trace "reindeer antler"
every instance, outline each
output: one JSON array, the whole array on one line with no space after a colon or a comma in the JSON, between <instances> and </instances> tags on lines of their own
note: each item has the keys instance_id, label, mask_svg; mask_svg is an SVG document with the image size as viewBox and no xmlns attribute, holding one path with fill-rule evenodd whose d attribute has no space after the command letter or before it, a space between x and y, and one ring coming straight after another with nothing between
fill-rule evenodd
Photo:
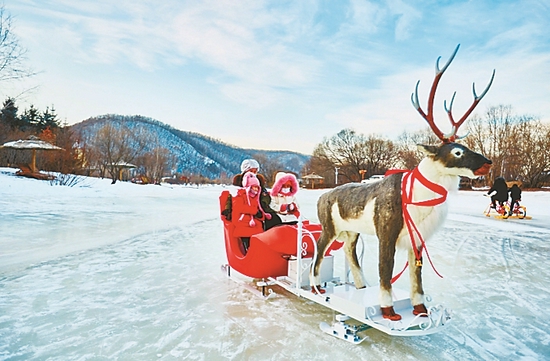
<instances>
[{"instance_id":1,"label":"reindeer antler","mask_svg":"<svg viewBox=\"0 0 550 361\"><path fill-rule=\"evenodd\" d=\"M451 142L464 137L458 137L457 134L458 129L465 121L488 91L492 84L495 74L495 70L493 70L492 76L490 82L480 96L476 95L475 84L473 82L473 89L474 101L470 107L457 123L455 122L452 113L452 106L456 93L455 91L448 108L445 100L444 107L447 113L452 126L450 134L445 134L435 125L433 111L433 107L437 86L443 74L453 60L458 51L460 44L458 44L455 50L447 62L441 70L439 67L439 63L441 56L436 60L436 74L429 94L427 112L426 114L420 106L418 98L418 87L420 80L416 83L415 92L411 96L411 100L413 105L421 115L428 123L435 135L445 143Z\"/></svg>"}]
</instances>

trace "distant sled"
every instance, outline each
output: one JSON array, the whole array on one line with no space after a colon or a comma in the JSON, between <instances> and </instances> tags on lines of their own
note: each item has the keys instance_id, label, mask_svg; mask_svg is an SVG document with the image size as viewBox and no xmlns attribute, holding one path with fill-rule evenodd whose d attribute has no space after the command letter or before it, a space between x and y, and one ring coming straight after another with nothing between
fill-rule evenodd
<instances>
[{"instance_id":1,"label":"distant sled","mask_svg":"<svg viewBox=\"0 0 550 361\"><path fill-rule=\"evenodd\" d=\"M240 246L240 241L238 237L233 236L234 225L221 216L224 228L224 239L228 264L222 265L223 270L229 278L239 283L249 290L267 299L274 297L278 286L299 297L308 299L320 305L331 309L340 313L332 324L321 322L320 329L324 332L346 341L357 344L365 339L364 331L373 328L393 336L418 336L436 333L445 328L451 322L451 311L440 305L428 306L428 314L414 315L408 292L394 288L394 310L404 317L398 321L391 321L382 317L378 299L378 285L357 290L347 278L342 281L333 275L334 267L334 259L331 253L341 247L342 243L336 241L326 253L321 269L321 280L327 293L321 294L312 292L309 282L310 266L316 256L316 244L321 232L321 225L302 220L296 225L281 225L251 237L248 252L244 253ZM229 191L224 191L220 196L220 212L224 207ZM235 276L234 271L240 274L255 279L249 281ZM426 295L426 301L431 302L430 298Z\"/></svg>"},{"instance_id":2,"label":"distant sled","mask_svg":"<svg viewBox=\"0 0 550 361\"><path fill-rule=\"evenodd\" d=\"M492 208L492 203L489 204L483 213L488 217L492 217L496 219L526 219L528 220L533 218L527 215L527 211L526 207L518 204L515 205L512 211L512 213L510 216L510 206L509 201L502 205L498 202L496 202L496 208Z\"/></svg>"}]
</instances>

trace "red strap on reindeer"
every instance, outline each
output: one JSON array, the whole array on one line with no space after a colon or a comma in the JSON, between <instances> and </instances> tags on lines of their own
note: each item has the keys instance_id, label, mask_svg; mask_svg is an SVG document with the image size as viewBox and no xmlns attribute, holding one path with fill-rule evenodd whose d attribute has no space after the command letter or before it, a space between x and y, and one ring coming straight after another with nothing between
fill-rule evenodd
<instances>
[{"instance_id":1,"label":"red strap on reindeer","mask_svg":"<svg viewBox=\"0 0 550 361\"><path fill-rule=\"evenodd\" d=\"M439 277L443 278L440 273L436 270L430 257L424 240L420 232L416 226L412 218L408 209L408 205L421 206L435 206L445 202L448 191L442 186L432 182L425 178L416 166L412 171L400 170L391 170L387 172L385 176L396 173L403 173L402 184L402 202L403 216L411 241L412 248L415 253L416 262L417 266L422 266L422 253L424 249L428 259L434 271ZM438 195L434 198L421 201L412 201L413 190L416 180L425 187ZM408 260L403 270L398 274L392 278L391 283L394 283L404 272L408 266ZM420 247L416 248L415 235L420 242Z\"/></svg>"}]
</instances>

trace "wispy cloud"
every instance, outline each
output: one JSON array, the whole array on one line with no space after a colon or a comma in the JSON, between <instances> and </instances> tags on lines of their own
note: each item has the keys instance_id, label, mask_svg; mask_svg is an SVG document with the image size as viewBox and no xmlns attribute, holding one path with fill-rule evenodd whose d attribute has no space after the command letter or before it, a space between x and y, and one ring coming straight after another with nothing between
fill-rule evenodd
<instances>
[{"instance_id":1,"label":"wispy cloud","mask_svg":"<svg viewBox=\"0 0 550 361\"><path fill-rule=\"evenodd\" d=\"M269 9L257 6L260 2L245 3L223 2L214 1L197 4L181 11L174 21L175 33L174 41L182 56L197 59L220 71L219 75L225 77L217 79L224 90L241 90L233 92L230 96L237 101L246 102L246 99L254 99L253 104L270 103L269 99L277 96L268 94L268 90L275 93L287 88L301 87L314 81L322 63L315 57L297 49L299 37L294 32L301 31L297 25L288 23L301 21L289 10L277 9ZM257 97L239 96L239 94L250 94L262 88L261 93L268 96L263 101L257 102ZM249 85L250 91L245 90Z\"/></svg>"}]
</instances>

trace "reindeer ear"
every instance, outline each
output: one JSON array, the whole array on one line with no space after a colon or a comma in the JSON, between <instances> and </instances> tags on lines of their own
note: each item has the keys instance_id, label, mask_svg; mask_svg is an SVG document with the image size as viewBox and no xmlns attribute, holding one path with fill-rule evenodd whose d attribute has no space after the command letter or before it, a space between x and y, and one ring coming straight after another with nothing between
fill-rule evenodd
<instances>
[{"instance_id":1,"label":"reindeer ear","mask_svg":"<svg viewBox=\"0 0 550 361\"><path fill-rule=\"evenodd\" d=\"M438 152L438 147L429 145L417 144L417 146L418 150L428 156L435 156Z\"/></svg>"}]
</instances>

